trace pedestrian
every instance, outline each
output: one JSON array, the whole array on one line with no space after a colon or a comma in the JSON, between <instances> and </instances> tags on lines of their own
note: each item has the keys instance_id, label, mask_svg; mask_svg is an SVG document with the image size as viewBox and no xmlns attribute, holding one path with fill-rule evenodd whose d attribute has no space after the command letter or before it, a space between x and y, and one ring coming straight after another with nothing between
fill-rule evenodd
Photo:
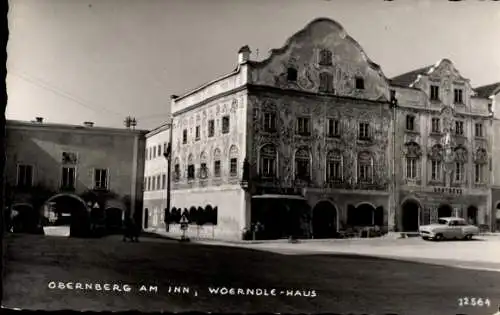
<instances>
[{"instance_id":1,"label":"pedestrian","mask_svg":"<svg viewBox=\"0 0 500 315\"><path fill-rule=\"evenodd\" d=\"M133 235L134 233L133 228L133 224L132 220L129 216L125 216L123 230L123 241L126 242L128 238L130 241L134 241Z\"/></svg>"}]
</instances>

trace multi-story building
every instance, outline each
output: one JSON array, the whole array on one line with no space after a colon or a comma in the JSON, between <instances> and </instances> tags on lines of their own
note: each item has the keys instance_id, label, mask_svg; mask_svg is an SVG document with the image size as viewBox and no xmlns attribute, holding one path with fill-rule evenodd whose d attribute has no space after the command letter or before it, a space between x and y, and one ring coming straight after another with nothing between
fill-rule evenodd
<instances>
[{"instance_id":1,"label":"multi-story building","mask_svg":"<svg viewBox=\"0 0 500 315\"><path fill-rule=\"evenodd\" d=\"M185 94L172 97L171 112L173 116L172 213L188 213L192 221L197 221L201 214L209 224L209 228L202 227L196 231L217 238L241 238L242 230L259 221L270 237L282 237L291 233L307 237L329 237L338 230L353 226L393 226L394 216L390 210L394 209L391 184L392 138L391 98L389 82L378 66L369 59L359 44L335 21L321 18L313 21L288 39L283 47L272 50L269 57L261 61L250 60L249 46L242 47L238 53L238 66L234 71Z\"/></svg>"},{"instance_id":2,"label":"multi-story building","mask_svg":"<svg viewBox=\"0 0 500 315\"><path fill-rule=\"evenodd\" d=\"M398 107L394 109L396 113L395 133L395 162L396 166L395 183L396 226L402 231L416 231L419 225L437 221L437 217L450 216L460 216L466 218L473 224L491 225L491 180L490 176L492 149L492 114L488 99L479 94L471 87L470 80L463 77L450 60L443 59L436 64L406 73L391 79L391 86L398 101Z\"/></svg>"},{"instance_id":3,"label":"multi-story building","mask_svg":"<svg viewBox=\"0 0 500 315\"><path fill-rule=\"evenodd\" d=\"M488 100L488 105L490 106L493 113L492 128L491 137L492 135L492 150L491 154L492 158L491 178L492 198L492 202L491 207L493 211L492 215L493 219L493 229L500 230L500 168L497 167L500 155L500 82L491 84L475 88L478 97Z\"/></svg>"},{"instance_id":4,"label":"multi-story building","mask_svg":"<svg viewBox=\"0 0 500 315\"><path fill-rule=\"evenodd\" d=\"M144 175L143 216L144 214L143 224L144 228L165 228L164 220L165 210L167 206L168 166L168 161L167 157L168 151L168 144L170 141L170 124L164 124L146 134L145 163Z\"/></svg>"},{"instance_id":5,"label":"multi-story building","mask_svg":"<svg viewBox=\"0 0 500 315\"><path fill-rule=\"evenodd\" d=\"M49 205L60 213L67 213L72 216L89 213L91 222L105 224L109 227L121 227L122 219L127 212L129 216L139 215L142 211L142 183L144 164L145 131L139 130L111 128L94 126L90 121L81 126L50 123L45 123L41 117L32 122L16 121L7 121L6 132L6 162L7 206L14 211L26 214L37 214Z\"/></svg>"}]
</instances>

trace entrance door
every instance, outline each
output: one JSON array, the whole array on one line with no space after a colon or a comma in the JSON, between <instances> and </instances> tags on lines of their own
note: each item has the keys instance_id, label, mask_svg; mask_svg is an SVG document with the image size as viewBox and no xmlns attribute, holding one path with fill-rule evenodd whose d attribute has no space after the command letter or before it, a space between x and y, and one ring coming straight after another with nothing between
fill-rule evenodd
<instances>
[{"instance_id":1,"label":"entrance door","mask_svg":"<svg viewBox=\"0 0 500 315\"><path fill-rule=\"evenodd\" d=\"M478 209L474 206L470 206L467 210L467 218L468 224L475 225L479 224L478 223Z\"/></svg>"},{"instance_id":2,"label":"entrance door","mask_svg":"<svg viewBox=\"0 0 500 315\"><path fill-rule=\"evenodd\" d=\"M333 204L328 201L321 201L314 207L312 220L313 226L313 238L329 238L334 237L337 231L337 210Z\"/></svg>"},{"instance_id":3,"label":"entrance door","mask_svg":"<svg viewBox=\"0 0 500 315\"><path fill-rule=\"evenodd\" d=\"M403 204L402 209L402 227L404 232L414 232L418 231L419 223L419 205L416 201L408 200Z\"/></svg>"},{"instance_id":4,"label":"entrance door","mask_svg":"<svg viewBox=\"0 0 500 315\"><path fill-rule=\"evenodd\" d=\"M447 217L451 217L452 215L452 208L450 205L444 204L446 205L441 205L438 209L438 218Z\"/></svg>"}]
</instances>

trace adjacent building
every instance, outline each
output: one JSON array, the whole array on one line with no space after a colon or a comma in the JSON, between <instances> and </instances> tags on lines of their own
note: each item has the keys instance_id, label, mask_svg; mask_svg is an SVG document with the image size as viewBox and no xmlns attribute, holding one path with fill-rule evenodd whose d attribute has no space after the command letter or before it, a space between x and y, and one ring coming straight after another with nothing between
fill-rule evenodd
<instances>
[{"instance_id":1,"label":"adjacent building","mask_svg":"<svg viewBox=\"0 0 500 315\"><path fill-rule=\"evenodd\" d=\"M145 163L144 175L143 216L144 214L143 224L144 228L165 228L164 218L167 205L168 169L168 144L170 141L170 124L164 124L146 134Z\"/></svg>"},{"instance_id":2,"label":"adjacent building","mask_svg":"<svg viewBox=\"0 0 500 315\"><path fill-rule=\"evenodd\" d=\"M394 109L396 120L394 133L396 141L394 146L396 168L395 179L396 190L395 203L397 205L395 223L400 231L417 231L419 225L436 222L438 217L457 216L466 218L471 224L491 226L492 221L491 208L491 162L494 130L492 126L494 117L491 108L491 101L478 89L473 89L469 79L463 77L450 60L444 59L435 64L403 74L391 79L391 86L399 105Z\"/></svg>"},{"instance_id":3,"label":"adjacent building","mask_svg":"<svg viewBox=\"0 0 500 315\"><path fill-rule=\"evenodd\" d=\"M190 213L190 220L195 223L202 213L204 224L191 228L194 232L217 238L242 238L242 232L258 223L271 239L293 234L304 237L330 237L339 230L363 226L394 227L393 189L391 185L392 149L391 86L379 66L371 61L358 43L337 22L327 19L317 19L289 38L283 47L272 50L270 56L262 61L251 60L249 46L242 47L238 53L238 66L233 72L180 96L172 96L173 135L172 160L172 213Z\"/></svg>"},{"instance_id":4,"label":"adjacent building","mask_svg":"<svg viewBox=\"0 0 500 315\"><path fill-rule=\"evenodd\" d=\"M32 122L7 120L6 133L6 147L7 163L5 180L7 188L6 205L15 212L23 213L25 217L36 217L36 214L45 214L48 207L64 217L66 213L73 218L72 223L84 223L87 218L92 226L105 226L109 228L121 228L122 219L127 215L140 221L142 209L142 186L144 175L144 163L145 131L139 130L99 127L90 122L79 125L45 123L41 117Z\"/></svg>"}]
</instances>

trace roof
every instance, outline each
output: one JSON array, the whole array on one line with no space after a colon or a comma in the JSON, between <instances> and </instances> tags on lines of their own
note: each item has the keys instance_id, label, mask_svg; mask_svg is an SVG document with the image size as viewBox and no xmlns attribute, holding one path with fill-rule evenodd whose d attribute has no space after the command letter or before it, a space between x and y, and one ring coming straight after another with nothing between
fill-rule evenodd
<instances>
[{"instance_id":1,"label":"roof","mask_svg":"<svg viewBox=\"0 0 500 315\"><path fill-rule=\"evenodd\" d=\"M487 98L488 98L493 95L500 92L500 82L496 82L498 83L495 83L478 87L477 86L474 90L476 91L478 97Z\"/></svg>"},{"instance_id":2,"label":"roof","mask_svg":"<svg viewBox=\"0 0 500 315\"><path fill-rule=\"evenodd\" d=\"M418 75L420 75L427 74L431 68L435 66L436 65L431 65L424 67L405 73L389 79L390 84L407 87L409 86L417 79Z\"/></svg>"},{"instance_id":3,"label":"roof","mask_svg":"<svg viewBox=\"0 0 500 315\"><path fill-rule=\"evenodd\" d=\"M6 120L6 127L35 128L45 128L49 130L52 129L82 130L98 133L105 133L138 134L146 134L149 130L142 130L142 129L106 127L100 126L91 126L66 124L58 123L35 122L16 120Z\"/></svg>"}]
</instances>

